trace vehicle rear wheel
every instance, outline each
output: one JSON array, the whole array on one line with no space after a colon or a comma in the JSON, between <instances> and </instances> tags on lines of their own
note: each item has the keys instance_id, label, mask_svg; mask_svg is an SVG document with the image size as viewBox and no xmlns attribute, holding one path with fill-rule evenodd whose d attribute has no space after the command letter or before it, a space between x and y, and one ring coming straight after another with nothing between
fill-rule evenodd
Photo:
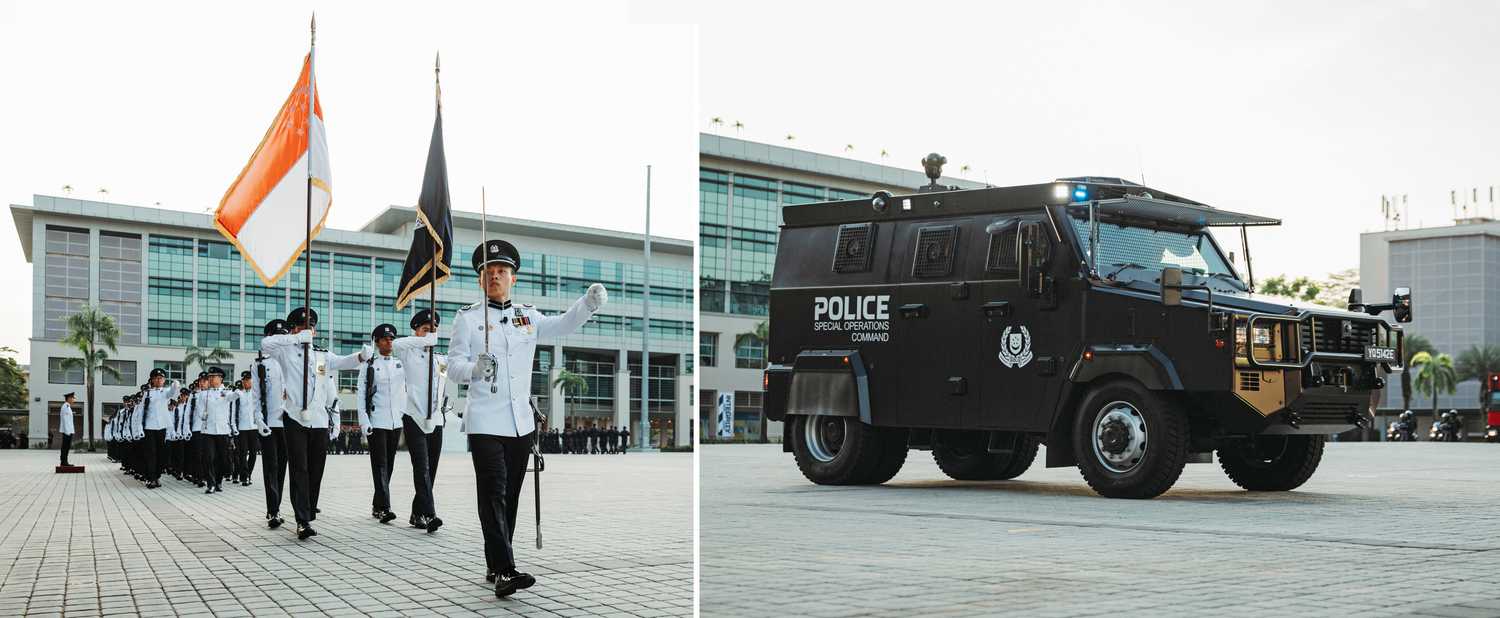
<instances>
[{"instance_id":1,"label":"vehicle rear wheel","mask_svg":"<svg viewBox=\"0 0 1500 618\"><path fill-rule=\"evenodd\" d=\"M988 434L981 431L948 431L940 433L933 449L933 458L942 471L955 480L1007 480L1015 478L1026 471L1034 460L1039 446L1038 438L1025 434L1015 433L1011 435L1013 448L1008 453L988 453Z\"/></svg>"},{"instance_id":2,"label":"vehicle rear wheel","mask_svg":"<svg viewBox=\"0 0 1500 618\"><path fill-rule=\"evenodd\" d=\"M1101 495L1114 498L1152 498L1168 490L1179 477L1188 456L1188 425L1186 416L1172 400L1145 388L1137 382L1125 380L1107 383L1094 388L1085 398L1074 419L1073 444L1081 474L1092 489Z\"/></svg>"},{"instance_id":3,"label":"vehicle rear wheel","mask_svg":"<svg viewBox=\"0 0 1500 618\"><path fill-rule=\"evenodd\" d=\"M1286 491L1294 489L1305 483L1318 468L1327 438L1321 435L1263 435L1222 443L1217 451L1222 469L1235 484L1249 491Z\"/></svg>"},{"instance_id":4,"label":"vehicle rear wheel","mask_svg":"<svg viewBox=\"0 0 1500 618\"><path fill-rule=\"evenodd\" d=\"M861 422L858 418L838 416L799 416L793 417L790 434L794 454L798 467L807 479L817 484L834 485L848 485L882 483L894 476L904 462L906 452L905 431L879 428Z\"/></svg>"}]
</instances>

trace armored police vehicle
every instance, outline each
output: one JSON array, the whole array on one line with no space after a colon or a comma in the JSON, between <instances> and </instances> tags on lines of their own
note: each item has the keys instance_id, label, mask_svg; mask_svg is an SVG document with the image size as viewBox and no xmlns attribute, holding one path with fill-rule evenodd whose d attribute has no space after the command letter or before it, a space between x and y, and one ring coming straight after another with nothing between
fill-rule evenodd
<instances>
[{"instance_id":1,"label":"armored police vehicle","mask_svg":"<svg viewBox=\"0 0 1500 618\"><path fill-rule=\"evenodd\" d=\"M1032 185L961 190L937 185L942 158L934 154L923 161L932 183L915 193L785 207L771 290L765 413L787 424L784 444L807 479L820 484L875 484L892 479L912 448L930 450L941 469L955 480L1011 479L1025 472L1044 443L1047 467L1076 465L1093 490L1108 497L1150 498L1171 488L1186 463L1208 463L1216 451L1225 474L1246 490L1285 491L1305 483L1320 463L1326 435L1372 424L1371 402L1403 357L1401 327L1377 315L1390 310L1396 323L1411 321L1410 290L1397 288L1391 303L1365 304L1354 289L1347 310L1296 304L1255 294L1244 228L1281 223L1273 218L1231 212L1117 178L1079 177ZM1240 227L1245 274L1208 230Z\"/></svg>"}]
</instances>

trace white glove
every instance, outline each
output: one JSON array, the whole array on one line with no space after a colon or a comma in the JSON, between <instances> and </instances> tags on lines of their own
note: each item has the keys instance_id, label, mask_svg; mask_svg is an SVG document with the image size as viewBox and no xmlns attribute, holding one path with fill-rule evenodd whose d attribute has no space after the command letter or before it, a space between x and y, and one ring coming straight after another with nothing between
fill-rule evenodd
<instances>
[{"instance_id":1,"label":"white glove","mask_svg":"<svg viewBox=\"0 0 1500 618\"><path fill-rule=\"evenodd\" d=\"M423 339L424 346L431 347L437 346L439 342L439 338L435 332L431 332L421 338Z\"/></svg>"},{"instance_id":2,"label":"white glove","mask_svg":"<svg viewBox=\"0 0 1500 618\"><path fill-rule=\"evenodd\" d=\"M257 429L260 436L265 437L269 437L272 433L271 428L264 423L257 420Z\"/></svg>"},{"instance_id":3,"label":"white glove","mask_svg":"<svg viewBox=\"0 0 1500 618\"><path fill-rule=\"evenodd\" d=\"M368 437L372 434L373 428L367 425L361 425L361 431L364 437Z\"/></svg>"},{"instance_id":4,"label":"white glove","mask_svg":"<svg viewBox=\"0 0 1500 618\"><path fill-rule=\"evenodd\" d=\"M599 283L593 283L588 287L585 297L585 305L592 311L596 311L607 302L607 292L603 285Z\"/></svg>"},{"instance_id":5,"label":"white glove","mask_svg":"<svg viewBox=\"0 0 1500 618\"><path fill-rule=\"evenodd\" d=\"M372 345L367 343L362 346L359 358L360 362L364 362L374 358L374 349Z\"/></svg>"},{"instance_id":6,"label":"white glove","mask_svg":"<svg viewBox=\"0 0 1500 618\"><path fill-rule=\"evenodd\" d=\"M493 354L483 354L479 357L476 369L478 372L477 378L482 381L488 382L493 380L497 373L498 367L498 362L496 358Z\"/></svg>"},{"instance_id":7,"label":"white glove","mask_svg":"<svg viewBox=\"0 0 1500 618\"><path fill-rule=\"evenodd\" d=\"M314 335L312 330L302 330L295 335L299 343L312 343Z\"/></svg>"}]
</instances>

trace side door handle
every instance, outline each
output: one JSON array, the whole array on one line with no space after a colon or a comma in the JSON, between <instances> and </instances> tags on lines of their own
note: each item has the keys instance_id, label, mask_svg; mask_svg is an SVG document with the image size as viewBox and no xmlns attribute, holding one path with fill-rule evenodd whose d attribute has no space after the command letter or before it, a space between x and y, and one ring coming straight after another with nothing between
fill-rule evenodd
<instances>
[{"instance_id":1,"label":"side door handle","mask_svg":"<svg viewBox=\"0 0 1500 618\"><path fill-rule=\"evenodd\" d=\"M1008 317L1012 311L1012 304L1008 301L990 301L981 305L981 310L986 317Z\"/></svg>"},{"instance_id":2,"label":"side door handle","mask_svg":"<svg viewBox=\"0 0 1500 618\"><path fill-rule=\"evenodd\" d=\"M927 305L920 303L910 303L901 305L898 309L898 311L902 317L908 319L925 317L927 313Z\"/></svg>"}]
</instances>

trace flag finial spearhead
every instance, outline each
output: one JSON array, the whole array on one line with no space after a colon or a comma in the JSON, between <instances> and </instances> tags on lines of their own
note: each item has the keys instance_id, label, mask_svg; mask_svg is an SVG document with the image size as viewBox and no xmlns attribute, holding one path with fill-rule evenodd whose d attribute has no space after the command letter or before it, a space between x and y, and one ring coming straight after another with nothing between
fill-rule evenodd
<instances>
[{"instance_id":1,"label":"flag finial spearhead","mask_svg":"<svg viewBox=\"0 0 1500 618\"><path fill-rule=\"evenodd\" d=\"M316 21L315 10L312 14L310 22L310 43L315 45L316 33Z\"/></svg>"}]
</instances>

